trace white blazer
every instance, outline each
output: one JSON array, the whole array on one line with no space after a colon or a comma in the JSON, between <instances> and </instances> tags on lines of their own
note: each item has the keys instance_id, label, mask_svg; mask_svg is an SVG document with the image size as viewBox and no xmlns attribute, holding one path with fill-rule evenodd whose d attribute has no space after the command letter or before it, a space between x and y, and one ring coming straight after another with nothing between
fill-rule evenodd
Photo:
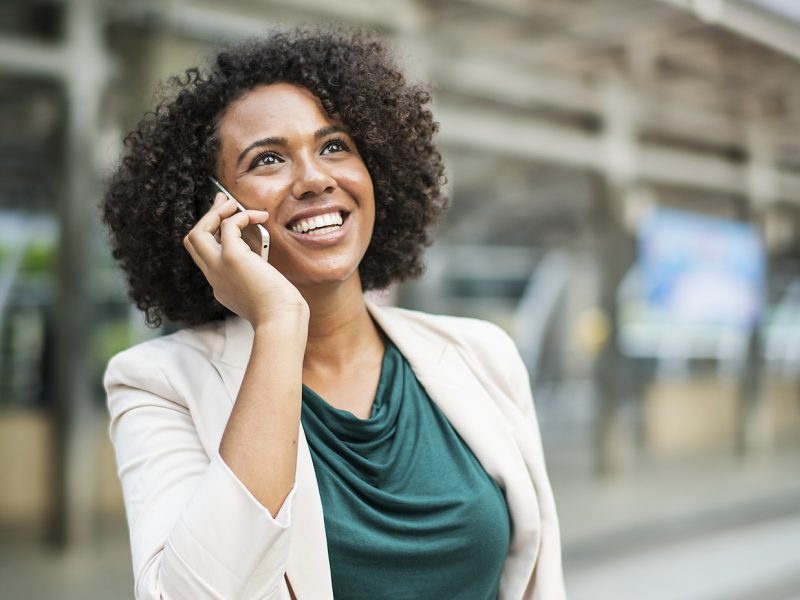
<instances>
[{"instance_id":1,"label":"white blazer","mask_svg":"<svg viewBox=\"0 0 800 600\"><path fill-rule=\"evenodd\" d=\"M218 455L219 444L243 378L252 345L253 331L248 321L233 317L138 344L112 358L104 379L111 419L109 432L115 451L128 519L137 599L289 599L289 585L299 600L324 600L333 598L321 501L309 449L300 427L295 485L275 518L249 492ZM503 489L513 524L510 548L501 577L499 599L559 600L565 598L557 514L547 473L526 370L513 341L500 328L488 322L378 306L367 301L369 313L407 359L417 378L488 472Z\"/></svg>"}]
</instances>

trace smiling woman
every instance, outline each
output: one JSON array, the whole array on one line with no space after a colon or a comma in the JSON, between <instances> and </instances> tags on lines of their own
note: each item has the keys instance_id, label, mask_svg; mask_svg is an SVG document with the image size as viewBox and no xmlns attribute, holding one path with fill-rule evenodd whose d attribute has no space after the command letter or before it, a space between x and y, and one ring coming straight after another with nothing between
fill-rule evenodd
<instances>
[{"instance_id":1,"label":"smiling woman","mask_svg":"<svg viewBox=\"0 0 800 600\"><path fill-rule=\"evenodd\" d=\"M188 326L174 334L140 344L112 358L106 373L110 426L129 522L137 599L520 598L563 599L558 524L525 367L511 339L488 322L375 306L362 293L419 275L431 227L444 208L442 160L432 141L436 129L424 89L407 84L380 41L362 34L296 30L220 51L207 73L192 69L175 83L175 94L147 116L126 140L127 148L102 204L114 252L128 278L131 296L152 325L167 317ZM265 226L270 236L269 262L245 241L251 226ZM219 192L209 208L215 179L237 200Z\"/></svg>"}]
</instances>

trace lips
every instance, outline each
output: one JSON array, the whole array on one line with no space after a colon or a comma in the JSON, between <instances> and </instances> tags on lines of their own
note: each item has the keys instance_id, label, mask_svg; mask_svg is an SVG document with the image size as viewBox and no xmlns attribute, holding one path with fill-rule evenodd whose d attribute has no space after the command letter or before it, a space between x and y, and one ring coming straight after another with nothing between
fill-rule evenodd
<instances>
[{"instance_id":1,"label":"lips","mask_svg":"<svg viewBox=\"0 0 800 600\"><path fill-rule=\"evenodd\" d=\"M311 249L319 249L333 246L343 241L349 233L352 220L347 213L340 227L324 233L298 233L287 227L286 232L290 238Z\"/></svg>"}]
</instances>

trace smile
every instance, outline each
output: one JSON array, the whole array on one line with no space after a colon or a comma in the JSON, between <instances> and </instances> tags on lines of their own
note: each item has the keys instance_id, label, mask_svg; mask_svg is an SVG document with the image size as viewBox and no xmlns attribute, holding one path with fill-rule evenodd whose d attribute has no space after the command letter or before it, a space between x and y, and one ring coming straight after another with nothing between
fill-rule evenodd
<instances>
[{"instance_id":1,"label":"smile","mask_svg":"<svg viewBox=\"0 0 800 600\"><path fill-rule=\"evenodd\" d=\"M291 230L300 234L317 235L329 232L341 227L346 215L339 211L332 212L305 219L301 219L290 226Z\"/></svg>"},{"instance_id":2,"label":"smile","mask_svg":"<svg viewBox=\"0 0 800 600\"><path fill-rule=\"evenodd\" d=\"M334 212L306 219L301 220L287 227L290 237L307 246L314 248L320 248L335 245L345 238L350 228L350 213Z\"/></svg>"}]
</instances>

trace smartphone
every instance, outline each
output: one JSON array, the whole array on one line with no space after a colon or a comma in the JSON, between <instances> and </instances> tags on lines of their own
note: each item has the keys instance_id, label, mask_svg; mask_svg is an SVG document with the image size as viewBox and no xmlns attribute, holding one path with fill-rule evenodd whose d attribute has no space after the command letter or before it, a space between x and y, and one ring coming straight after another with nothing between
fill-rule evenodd
<instances>
[{"instance_id":1,"label":"smartphone","mask_svg":"<svg viewBox=\"0 0 800 600\"><path fill-rule=\"evenodd\" d=\"M266 261L268 261L270 238L269 233L263 225L259 224L252 226L248 226L243 232L242 236L246 243ZM226 188L213 176L209 176L210 180L216 188L224 194L229 199L233 200L241 212L246 210ZM253 227L257 230L256 234L252 235L251 231ZM212 196L211 202L214 201Z\"/></svg>"}]
</instances>

